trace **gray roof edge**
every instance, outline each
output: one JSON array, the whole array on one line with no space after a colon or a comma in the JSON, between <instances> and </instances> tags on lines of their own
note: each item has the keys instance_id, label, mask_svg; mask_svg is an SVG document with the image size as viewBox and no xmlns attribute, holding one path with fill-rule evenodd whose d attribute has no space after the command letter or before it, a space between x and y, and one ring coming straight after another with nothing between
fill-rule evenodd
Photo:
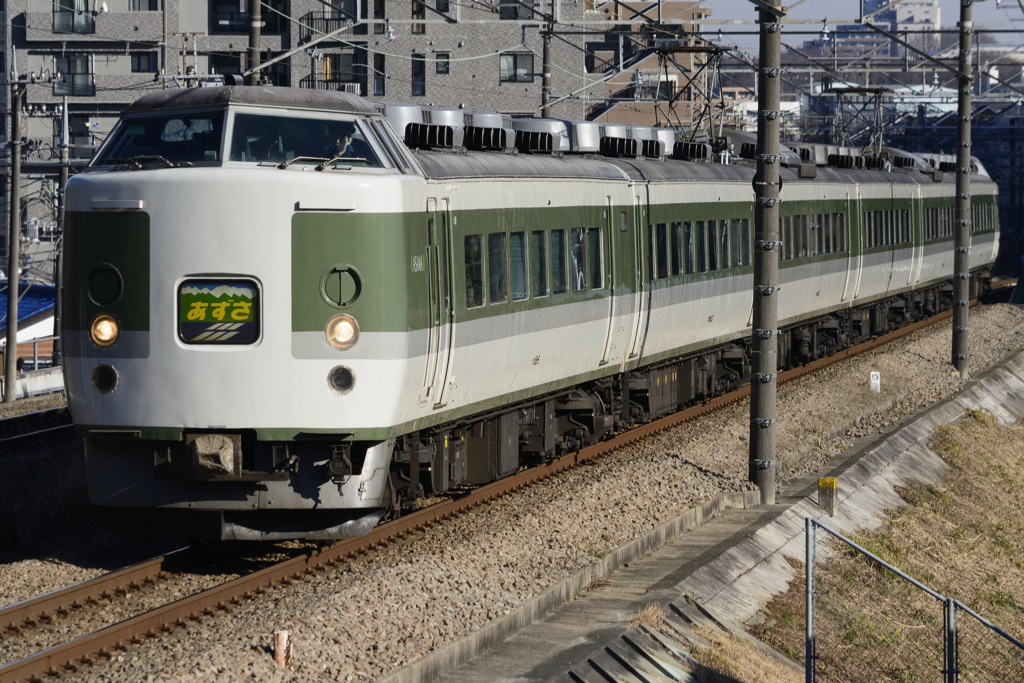
<instances>
[{"instance_id":1,"label":"gray roof edge","mask_svg":"<svg viewBox=\"0 0 1024 683\"><path fill-rule=\"evenodd\" d=\"M124 110L124 115L173 109L219 107L230 105L246 105L320 110L358 114L377 114L376 109L366 100L358 96L342 92L271 86L217 86L213 87L170 89L150 93L135 101Z\"/></svg>"}]
</instances>

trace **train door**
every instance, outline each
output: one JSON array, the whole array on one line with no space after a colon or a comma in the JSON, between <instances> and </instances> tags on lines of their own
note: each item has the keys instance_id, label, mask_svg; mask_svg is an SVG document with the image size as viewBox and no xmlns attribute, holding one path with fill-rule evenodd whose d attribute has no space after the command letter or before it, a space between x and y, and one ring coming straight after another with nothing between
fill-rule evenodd
<instances>
[{"instance_id":1,"label":"train door","mask_svg":"<svg viewBox=\"0 0 1024 683\"><path fill-rule=\"evenodd\" d=\"M853 205L850 223L850 231L856 231L856 235L851 234L850 247L855 270L855 284L853 288L853 298L858 299L864 267L864 260L863 256L865 247L864 241L866 236L865 215L862 209L862 198L859 186L855 186L856 200Z\"/></svg>"},{"instance_id":2,"label":"train door","mask_svg":"<svg viewBox=\"0 0 1024 683\"><path fill-rule=\"evenodd\" d=\"M885 222L890 248L890 259L888 279L888 284L885 291L888 293L894 286L900 286L899 278L894 279L895 264L898 247L898 225L899 213L896 207L896 190L895 185L890 184L890 193L889 212L883 212L883 221Z\"/></svg>"},{"instance_id":3,"label":"train door","mask_svg":"<svg viewBox=\"0 0 1024 683\"><path fill-rule=\"evenodd\" d=\"M607 280L606 285L609 293L608 326L605 349L599 365L606 365L615 354L617 347L615 340L617 329L616 311L617 307L615 292L616 279L615 266L616 262L615 253L615 241L617 236L613 231L616 220L613 216L612 197L607 195L604 213L605 218L604 223L605 246L603 256L606 264ZM625 223L624 211L620 220Z\"/></svg>"},{"instance_id":4,"label":"train door","mask_svg":"<svg viewBox=\"0 0 1024 683\"><path fill-rule=\"evenodd\" d=\"M650 273L649 266L644 262L649 261L651 256L649 248L645 248L645 244L648 240L648 234L651 228L646 225L641 206L641 196L634 194L633 229L635 244L635 255L634 259L635 281L634 327L629 355L629 359L638 359L642 354L645 342L650 311L651 283L647 283L647 277Z\"/></svg>"},{"instance_id":5,"label":"train door","mask_svg":"<svg viewBox=\"0 0 1024 683\"><path fill-rule=\"evenodd\" d=\"M427 257L426 261L429 317L427 351L423 394L420 402L431 402L435 409L445 406L452 346L454 322L450 254L451 232L449 199L441 198L439 208L435 199L430 197L427 208Z\"/></svg>"},{"instance_id":6,"label":"train door","mask_svg":"<svg viewBox=\"0 0 1024 683\"><path fill-rule=\"evenodd\" d=\"M921 185L916 185L914 192L910 210L911 239L915 247L913 251L914 256L911 267L911 278L910 283L915 285L920 282L924 255L923 214L923 200L921 192ZM917 230L920 223L922 230Z\"/></svg>"},{"instance_id":7,"label":"train door","mask_svg":"<svg viewBox=\"0 0 1024 683\"><path fill-rule=\"evenodd\" d=\"M846 218L842 226L842 230L846 233L842 238L848 250L847 269L846 281L841 300L846 302L850 295L852 289L856 286L857 270L856 268L857 264L853 237L858 221L854 209L855 204L850 199L850 195L848 191L846 198Z\"/></svg>"}]
</instances>

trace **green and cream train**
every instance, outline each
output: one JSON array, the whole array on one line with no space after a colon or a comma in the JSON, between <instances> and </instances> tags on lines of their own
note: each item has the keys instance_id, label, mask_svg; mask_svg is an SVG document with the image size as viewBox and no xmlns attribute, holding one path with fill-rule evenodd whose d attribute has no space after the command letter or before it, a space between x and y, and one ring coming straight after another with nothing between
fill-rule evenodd
<instances>
[{"instance_id":1,"label":"green and cream train","mask_svg":"<svg viewBox=\"0 0 1024 683\"><path fill-rule=\"evenodd\" d=\"M69 404L85 442L90 500L108 518L157 532L230 539L337 538L362 534L413 496L505 477L523 465L594 442L606 434L736 387L748 380L752 284L753 222L752 145L736 137L732 146L677 142L672 131L369 102L343 93L264 87L217 87L160 91L131 104L86 171L68 182L64 247L64 352ZM941 159L885 150L871 156L806 144L782 152L779 368L797 365L952 305L954 176ZM997 187L978 164L973 173L972 293L985 289L998 245Z\"/></svg>"}]
</instances>

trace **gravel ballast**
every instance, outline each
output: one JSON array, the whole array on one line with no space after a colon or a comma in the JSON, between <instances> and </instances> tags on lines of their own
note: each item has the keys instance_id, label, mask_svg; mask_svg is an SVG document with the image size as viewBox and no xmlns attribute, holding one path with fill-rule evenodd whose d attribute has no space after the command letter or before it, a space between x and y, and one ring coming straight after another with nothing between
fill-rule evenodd
<instances>
[{"instance_id":1,"label":"gravel ballast","mask_svg":"<svg viewBox=\"0 0 1024 683\"><path fill-rule=\"evenodd\" d=\"M369 680L404 665L510 611L527 598L721 491L746 489L749 404L743 400L718 412L679 426L483 508L233 608L229 613L211 617L68 676L83 681L162 680ZM951 327L949 321L779 387L779 461L783 478L816 469L854 437L874 432L958 390L963 382L949 364ZM1003 304L971 311L971 367L980 372L1022 345L1024 310ZM289 629L295 638L295 669L287 672L276 667L269 652L274 630ZM29 569L15 563L0 567L0 594L12 575ZM867 382L872 369L882 374L882 393L872 395ZM67 584L60 570L50 568L54 589Z\"/></svg>"}]
</instances>

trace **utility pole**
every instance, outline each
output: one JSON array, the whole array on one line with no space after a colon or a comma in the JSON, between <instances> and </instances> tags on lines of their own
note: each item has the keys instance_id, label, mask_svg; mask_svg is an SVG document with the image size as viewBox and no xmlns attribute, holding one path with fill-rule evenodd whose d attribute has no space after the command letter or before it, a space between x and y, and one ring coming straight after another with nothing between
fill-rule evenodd
<instances>
[{"instance_id":1,"label":"utility pole","mask_svg":"<svg viewBox=\"0 0 1024 683\"><path fill-rule=\"evenodd\" d=\"M258 85L260 81L260 73L257 69L260 63L261 53L261 29L263 25L261 11L261 0L249 0L250 4L249 60L248 69L252 71L248 79L248 85Z\"/></svg>"},{"instance_id":2,"label":"utility pole","mask_svg":"<svg viewBox=\"0 0 1024 683\"><path fill-rule=\"evenodd\" d=\"M778 336L778 267L780 180L780 159L779 154L781 73L781 22L785 14L779 5L780 0L752 0L759 10L760 39L759 44L757 160L754 181L755 211L754 287L753 296L751 405L749 464L748 478L760 488L762 505L770 505L775 503L776 471Z\"/></svg>"},{"instance_id":3,"label":"utility pole","mask_svg":"<svg viewBox=\"0 0 1024 683\"><path fill-rule=\"evenodd\" d=\"M61 356L62 347L61 332L62 308L62 262L63 234L65 211L65 190L69 175L69 118L67 98L65 95L62 102L61 117L60 144L60 166L57 196L57 237L55 241L54 270L53 278L55 293L53 344L53 355L55 363Z\"/></svg>"},{"instance_id":4,"label":"utility pole","mask_svg":"<svg viewBox=\"0 0 1024 683\"><path fill-rule=\"evenodd\" d=\"M974 32L972 18L972 0L960 0L960 43L958 84L959 88L958 100L957 163L955 211L957 215L954 262L953 327L951 361L965 380L968 374L968 329L970 273L971 215L970 191L972 94L972 36Z\"/></svg>"},{"instance_id":5,"label":"utility pole","mask_svg":"<svg viewBox=\"0 0 1024 683\"><path fill-rule=\"evenodd\" d=\"M542 107L541 114L542 118L552 118L552 113L550 104L551 98L551 59L550 55L551 39L551 35L554 29L553 25L549 20L544 31L542 33L542 80L541 103ZM555 12L552 6L552 15Z\"/></svg>"},{"instance_id":6,"label":"utility pole","mask_svg":"<svg viewBox=\"0 0 1024 683\"><path fill-rule=\"evenodd\" d=\"M17 344L19 277L21 222L20 217L21 136L22 84L18 78L11 84L11 132L9 149L11 154L8 240L7 299L7 312L4 402L14 402L17 397Z\"/></svg>"}]
</instances>

